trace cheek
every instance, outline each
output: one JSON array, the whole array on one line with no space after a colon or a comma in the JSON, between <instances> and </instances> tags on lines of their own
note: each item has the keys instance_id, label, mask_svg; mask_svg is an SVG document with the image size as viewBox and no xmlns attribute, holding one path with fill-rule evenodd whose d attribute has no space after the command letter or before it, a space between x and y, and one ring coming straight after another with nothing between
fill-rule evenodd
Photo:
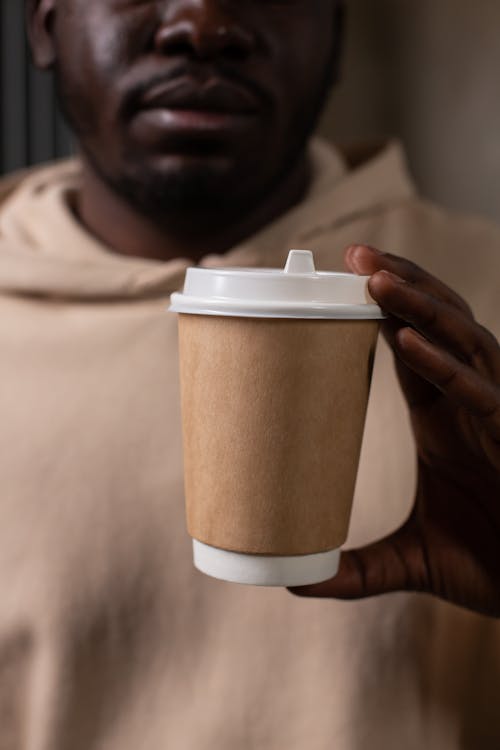
<instances>
[{"instance_id":1,"label":"cheek","mask_svg":"<svg viewBox=\"0 0 500 750\"><path fill-rule=\"evenodd\" d=\"M101 6L93 15L87 36L87 46L91 55L94 69L101 72L102 77L115 81L127 73L132 66L149 52L158 23L158 9L149 3L136 6L122 13L111 13Z\"/></svg>"},{"instance_id":2,"label":"cheek","mask_svg":"<svg viewBox=\"0 0 500 750\"><path fill-rule=\"evenodd\" d=\"M86 27L82 31L78 42L79 46L78 54L73 53L74 57L81 61L82 73L89 84L105 93L110 83L124 67L126 55L126 38L117 24L112 23L104 14L95 13Z\"/></svg>"},{"instance_id":3,"label":"cheek","mask_svg":"<svg viewBox=\"0 0 500 750\"><path fill-rule=\"evenodd\" d=\"M56 37L58 49L59 67L64 76L69 91L79 96L88 103L92 100L97 111L105 109L108 101L113 99L113 91L117 83L130 66L131 48L135 38L121 18L109 14L103 6L93 9L82 16L75 15L68 23L61 24L61 28L56 30Z\"/></svg>"},{"instance_id":4,"label":"cheek","mask_svg":"<svg viewBox=\"0 0 500 750\"><path fill-rule=\"evenodd\" d=\"M59 88L66 112L76 133L83 139L94 141L100 132L99 141L116 123L117 110L119 103L117 85L128 69L129 43L129 36L124 28L100 8L86 14L66 19L56 31Z\"/></svg>"},{"instance_id":5,"label":"cheek","mask_svg":"<svg viewBox=\"0 0 500 750\"><path fill-rule=\"evenodd\" d=\"M292 130L301 130L300 126L307 126L311 123L311 119L316 116L322 100L326 95L329 75L328 71L330 58L328 50L320 50L316 47L311 47L309 55L305 58L303 54L296 57L289 57L281 77L280 110L281 119L287 118L288 122L282 124Z\"/></svg>"},{"instance_id":6,"label":"cheek","mask_svg":"<svg viewBox=\"0 0 500 750\"><path fill-rule=\"evenodd\" d=\"M105 81L112 80L121 69L123 65L125 54L125 47L124 36L120 34L118 29L110 25L103 24L100 28L96 27L95 31L90 30L90 36L86 39L87 45L86 54L84 58L88 60L90 69L88 72L94 74L95 78Z\"/></svg>"},{"instance_id":7,"label":"cheek","mask_svg":"<svg viewBox=\"0 0 500 750\"><path fill-rule=\"evenodd\" d=\"M282 108L295 113L305 108L304 116L307 116L308 107L317 102L318 95L323 93L328 74L328 70L332 54L333 35L332 20L329 16L322 19L321 24L318 18L307 13L284 20L280 26L273 29L272 38L268 38L267 44L276 80L276 90L281 101Z\"/></svg>"}]
</instances>

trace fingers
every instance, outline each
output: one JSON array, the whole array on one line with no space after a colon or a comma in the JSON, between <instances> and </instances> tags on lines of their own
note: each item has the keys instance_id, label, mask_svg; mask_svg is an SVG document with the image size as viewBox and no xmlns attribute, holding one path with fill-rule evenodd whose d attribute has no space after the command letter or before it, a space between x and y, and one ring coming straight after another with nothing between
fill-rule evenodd
<instances>
[{"instance_id":1,"label":"fingers","mask_svg":"<svg viewBox=\"0 0 500 750\"><path fill-rule=\"evenodd\" d=\"M410 526L405 525L401 529L382 540L362 548L343 552L338 574L330 580L317 584L288 589L294 594L299 596L321 598L358 599L396 591L423 591L429 589L429 576L426 558L422 546Z\"/></svg>"},{"instance_id":2,"label":"fingers","mask_svg":"<svg viewBox=\"0 0 500 750\"><path fill-rule=\"evenodd\" d=\"M346 261L355 270L373 273L369 283L369 289L372 296L390 317L385 326L385 333L398 358L414 373L437 388L448 397L481 419L490 436L498 440L500 373L500 347L494 336L474 320L465 302L441 282L406 260L362 246L355 246L347 250ZM420 403L433 395L422 382L419 394L411 392L412 397ZM421 333L425 339L412 332L410 327ZM413 379L410 390L415 391ZM397 268L401 275L395 273Z\"/></svg>"},{"instance_id":3,"label":"fingers","mask_svg":"<svg viewBox=\"0 0 500 750\"><path fill-rule=\"evenodd\" d=\"M483 427L495 442L500 441L500 388L454 356L427 340L414 330L409 328L402 328L395 336L395 347L399 358L413 371L436 387L450 399L470 412L480 420Z\"/></svg>"},{"instance_id":4,"label":"fingers","mask_svg":"<svg viewBox=\"0 0 500 750\"><path fill-rule=\"evenodd\" d=\"M394 255L380 252L374 248L362 245L354 245L347 249L345 257L346 264L350 270L356 273L370 276L381 270L385 270L395 274L419 289L438 298L459 309L468 316L473 317L468 304L455 292L442 282L410 261Z\"/></svg>"},{"instance_id":5,"label":"fingers","mask_svg":"<svg viewBox=\"0 0 500 750\"><path fill-rule=\"evenodd\" d=\"M461 359L485 374L495 379L500 372L500 350L494 337L460 309L416 287L390 272L384 270L376 273L369 281L369 291L386 312L411 325L425 335L430 340L445 347Z\"/></svg>"}]
</instances>

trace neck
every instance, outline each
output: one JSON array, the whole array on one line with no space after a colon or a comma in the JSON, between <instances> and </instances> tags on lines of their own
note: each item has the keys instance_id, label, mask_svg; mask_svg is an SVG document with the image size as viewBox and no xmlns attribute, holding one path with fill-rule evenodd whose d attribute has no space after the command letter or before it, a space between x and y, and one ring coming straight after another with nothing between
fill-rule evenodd
<instances>
[{"instance_id":1,"label":"neck","mask_svg":"<svg viewBox=\"0 0 500 750\"><path fill-rule=\"evenodd\" d=\"M218 214L191 214L186 218L168 214L168 209L158 221L144 215L109 187L84 158L83 162L83 176L81 189L77 203L78 218L90 232L104 244L119 254L166 261L182 257L197 262L203 255L224 253L287 211L303 197L310 180L310 167L304 153L294 168L280 184L274 187L271 195L266 195L252 207L231 213L225 211Z\"/></svg>"}]
</instances>

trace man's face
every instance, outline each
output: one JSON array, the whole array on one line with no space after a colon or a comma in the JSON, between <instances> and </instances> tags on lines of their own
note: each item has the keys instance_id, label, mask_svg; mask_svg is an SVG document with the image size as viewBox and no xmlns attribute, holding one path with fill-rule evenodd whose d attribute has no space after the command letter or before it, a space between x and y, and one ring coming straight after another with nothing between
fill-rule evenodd
<instances>
[{"instance_id":1,"label":"man's face","mask_svg":"<svg viewBox=\"0 0 500 750\"><path fill-rule=\"evenodd\" d=\"M64 108L90 164L112 186L145 211L156 215L167 205L187 210L201 206L246 205L269 193L293 165L316 121L330 81L335 35L334 0L56 0L51 32L55 49L58 86Z\"/></svg>"}]
</instances>

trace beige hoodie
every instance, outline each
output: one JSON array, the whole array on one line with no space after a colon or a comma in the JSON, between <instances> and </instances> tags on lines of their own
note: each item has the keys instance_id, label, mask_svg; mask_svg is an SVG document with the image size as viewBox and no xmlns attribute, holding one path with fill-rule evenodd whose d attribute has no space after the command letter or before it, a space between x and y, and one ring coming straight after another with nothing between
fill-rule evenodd
<instances>
[{"instance_id":1,"label":"beige hoodie","mask_svg":"<svg viewBox=\"0 0 500 750\"><path fill-rule=\"evenodd\" d=\"M77 162L39 170L4 184L0 220L0 750L418 750L485 749L499 747L500 629L495 623L424 596L397 594L361 602L299 600L284 590L237 586L207 578L194 570L184 519L175 315L166 313L170 293L181 286L187 261L162 263L121 257L94 241L73 218L71 207L79 176ZM312 145L315 181L305 202L224 257L205 257L203 264L281 266L290 246L313 248L319 268L340 268L343 246L365 241L414 259L464 294L483 323L500 333L500 230L480 220L453 218L416 198L397 144L350 173L322 142ZM349 542L359 545L391 530L403 520L411 504L414 482L414 453L408 420L387 347L379 345Z\"/></svg>"}]
</instances>

